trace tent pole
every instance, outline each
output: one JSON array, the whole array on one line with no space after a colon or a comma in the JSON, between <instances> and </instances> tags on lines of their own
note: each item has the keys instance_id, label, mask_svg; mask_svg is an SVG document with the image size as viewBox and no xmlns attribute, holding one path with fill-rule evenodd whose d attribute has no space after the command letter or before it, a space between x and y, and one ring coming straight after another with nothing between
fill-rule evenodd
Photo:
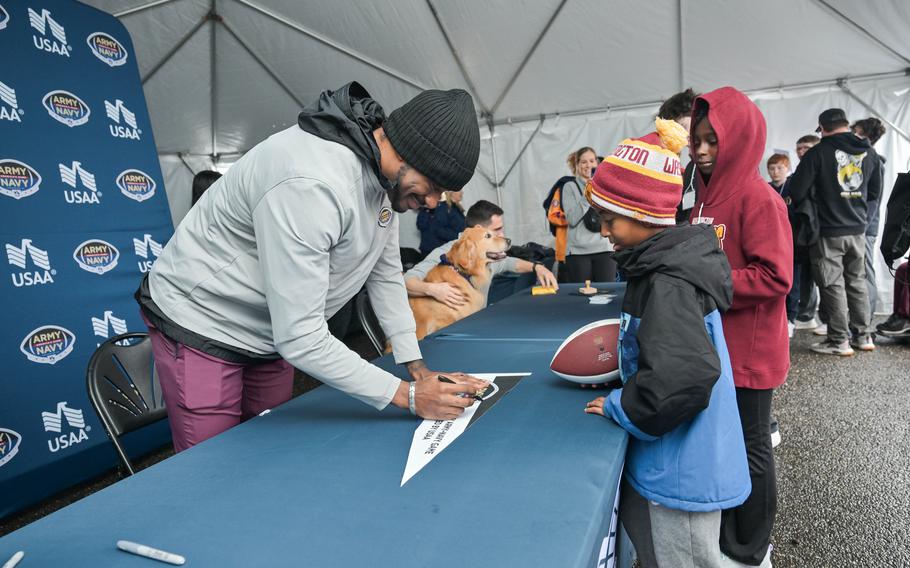
<instances>
[{"instance_id":1,"label":"tent pole","mask_svg":"<svg viewBox=\"0 0 910 568\"><path fill-rule=\"evenodd\" d=\"M127 16L174 1L175 0L152 0L152 1L130 8L114 13L113 16L119 18Z\"/></svg>"},{"instance_id":2,"label":"tent pole","mask_svg":"<svg viewBox=\"0 0 910 568\"><path fill-rule=\"evenodd\" d=\"M217 112L216 110L217 102L216 45L216 25L218 17L215 10L215 6L216 0L211 0L211 10L210 14L211 26L211 38L210 57L211 81L210 85L211 103L210 101L211 123L212 155L213 161L217 161Z\"/></svg>"},{"instance_id":3,"label":"tent pole","mask_svg":"<svg viewBox=\"0 0 910 568\"><path fill-rule=\"evenodd\" d=\"M153 77L196 33L209 19L210 14L206 14L178 42L174 46L158 63L153 66L150 70L140 81L143 85Z\"/></svg>"},{"instance_id":4,"label":"tent pole","mask_svg":"<svg viewBox=\"0 0 910 568\"><path fill-rule=\"evenodd\" d=\"M838 84L842 91L853 99L871 113L879 118L891 127L894 132L910 143L910 136L903 130L883 115L876 110L868 103L853 92L848 86L846 81L839 81Z\"/></svg>"},{"instance_id":5,"label":"tent pole","mask_svg":"<svg viewBox=\"0 0 910 568\"><path fill-rule=\"evenodd\" d=\"M221 24L247 52L270 76L288 95L291 99L295 101L300 108L304 107L305 105L292 90L277 74L252 48L228 23L226 20L222 19Z\"/></svg>"},{"instance_id":6,"label":"tent pole","mask_svg":"<svg viewBox=\"0 0 910 568\"><path fill-rule=\"evenodd\" d=\"M838 10L825 0L815 0L817 4L830 12L844 23L854 28L869 39L893 55L910 66L910 58L903 55L892 48L862 26Z\"/></svg>"},{"instance_id":7,"label":"tent pole","mask_svg":"<svg viewBox=\"0 0 910 568\"><path fill-rule=\"evenodd\" d=\"M437 25L466 83L483 112L489 114L490 111L480 98L476 87L470 77L460 55L442 22L437 10L431 0L425 0Z\"/></svg>"},{"instance_id":8,"label":"tent pole","mask_svg":"<svg viewBox=\"0 0 910 568\"><path fill-rule=\"evenodd\" d=\"M523 59L521 63L490 110L490 116L496 113L506 96L509 92L547 33L561 11L567 2L567 0L562 0L535 41Z\"/></svg>"},{"instance_id":9,"label":"tent pole","mask_svg":"<svg viewBox=\"0 0 910 568\"><path fill-rule=\"evenodd\" d=\"M547 118L558 116L581 116L600 113L607 111L613 112L660 106L661 100L613 106L603 106L567 111L554 111L543 114ZM841 78L760 88L744 91L745 95L756 95L767 92L777 92L817 87L837 86L838 81L845 79ZM899 71L861 75L848 78L852 82L859 82L910 76L910 68ZM495 125L509 124L534 121L539 119L540 114L534 114L495 120Z\"/></svg>"},{"instance_id":10,"label":"tent pole","mask_svg":"<svg viewBox=\"0 0 910 568\"><path fill-rule=\"evenodd\" d=\"M195 177L196 173L186 160L184 154L182 153L178 153L177 155L182 163L190 172Z\"/></svg>"},{"instance_id":11,"label":"tent pole","mask_svg":"<svg viewBox=\"0 0 910 568\"><path fill-rule=\"evenodd\" d=\"M685 75L684 60L685 48L683 23L684 11L683 0L677 0L678 36L678 62L679 84L679 90L682 91L686 88L685 83Z\"/></svg>"},{"instance_id":12,"label":"tent pole","mask_svg":"<svg viewBox=\"0 0 910 568\"><path fill-rule=\"evenodd\" d=\"M421 91L430 88L423 84L383 64L373 60L342 44L306 28L290 19L273 12L254 3L249 0L233 0L306 36L332 48L385 74Z\"/></svg>"},{"instance_id":13,"label":"tent pole","mask_svg":"<svg viewBox=\"0 0 910 568\"><path fill-rule=\"evenodd\" d=\"M533 140L540 131L545 120L545 118L542 114L537 126L526 142L501 180L500 185L504 185L506 181Z\"/></svg>"},{"instance_id":14,"label":"tent pole","mask_svg":"<svg viewBox=\"0 0 910 568\"><path fill-rule=\"evenodd\" d=\"M493 180L497 195L497 203L501 208L503 203L501 189L502 185L499 181L497 163L495 137L495 129L493 120L491 114L487 119L487 123L490 134L491 151L492 155Z\"/></svg>"}]
</instances>

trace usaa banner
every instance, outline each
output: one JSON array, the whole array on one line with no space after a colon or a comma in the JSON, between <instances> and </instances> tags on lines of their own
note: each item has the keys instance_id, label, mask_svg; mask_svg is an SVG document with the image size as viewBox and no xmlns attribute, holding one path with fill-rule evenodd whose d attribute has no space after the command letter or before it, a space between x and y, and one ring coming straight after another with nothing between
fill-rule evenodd
<instances>
[{"instance_id":1,"label":"usaa banner","mask_svg":"<svg viewBox=\"0 0 910 568\"><path fill-rule=\"evenodd\" d=\"M0 503L0 518L116 465L115 454L86 395L86 364L100 342L125 331L146 331L131 296L173 232L160 169L131 39L123 25L113 16L70 0L0 0L0 158L0 303L4 325L0 327L0 481L5 493ZM168 443L166 424L127 440L137 452Z\"/></svg>"}]
</instances>

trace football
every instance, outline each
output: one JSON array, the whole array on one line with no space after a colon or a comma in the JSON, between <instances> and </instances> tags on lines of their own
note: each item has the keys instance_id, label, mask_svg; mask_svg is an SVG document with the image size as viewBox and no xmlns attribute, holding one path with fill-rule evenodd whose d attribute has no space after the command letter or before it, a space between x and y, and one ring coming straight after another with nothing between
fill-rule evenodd
<instances>
[{"instance_id":1,"label":"football","mask_svg":"<svg viewBox=\"0 0 910 568\"><path fill-rule=\"evenodd\" d=\"M550 364L551 370L562 378L573 382L586 384L610 382L619 378L618 340L620 327L620 319L606 319L590 323L574 332L559 346Z\"/></svg>"}]
</instances>

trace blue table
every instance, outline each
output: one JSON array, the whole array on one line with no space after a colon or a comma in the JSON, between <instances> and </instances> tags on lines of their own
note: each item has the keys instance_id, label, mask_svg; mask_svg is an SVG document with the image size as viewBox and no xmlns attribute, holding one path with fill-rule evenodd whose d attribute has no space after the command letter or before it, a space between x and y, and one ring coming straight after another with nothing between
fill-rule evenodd
<instances>
[{"instance_id":1,"label":"blue table","mask_svg":"<svg viewBox=\"0 0 910 568\"><path fill-rule=\"evenodd\" d=\"M516 296L447 329L463 340L435 336L422 342L423 355L432 367L478 372L533 372L403 487L399 486L417 420L393 406L380 413L332 389L322 387L0 539L0 560L20 549L27 551L23 566L158 566L151 561L116 551L116 539L131 540L184 555L188 566L251 566L502 567L507 566L594 567L608 527L626 443L626 433L607 420L582 413L592 394L558 378L547 369L560 333L618 313L618 298L609 306L589 306L586 299L563 292L557 297ZM403 377L403 372L386 357L378 363ZM478 340L485 333L491 341Z\"/></svg>"}]
</instances>

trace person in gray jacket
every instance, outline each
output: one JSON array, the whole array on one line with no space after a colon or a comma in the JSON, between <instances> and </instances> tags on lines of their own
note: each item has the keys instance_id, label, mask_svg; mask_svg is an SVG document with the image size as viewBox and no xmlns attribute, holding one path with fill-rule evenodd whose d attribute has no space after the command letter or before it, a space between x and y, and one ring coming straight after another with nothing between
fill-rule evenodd
<instances>
[{"instance_id":1,"label":"person in gray jacket","mask_svg":"<svg viewBox=\"0 0 910 568\"><path fill-rule=\"evenodd\" d=\"M601 237L600 233L589 230L585 225L583 219L589 207L584 191L587 184L591 179L597 164L596 152L591 147L583 147L569 155L567 163L576 179L564 183L560 193L561 202L568 224L567 252L566 265L570 282L584 282L588 280L599 282L611 282L616 280L616 264L612 257L612 246L608 240Z\"/></svg>"},{"instance_id":2,"label":"person in gray jacket","mask_svg":"<svg viewBox=\"0 0 910 568\"><path fill-rule=\"evenodd\" d=\"M290 398L294 367L380 410L391 403L428 419L453 419L474 401L461 395L486 387L486 382L460 373L447 374L455 383L442 383L422 360L401 271L396 213L436 204L444 190L459 190L472 178L479 154L479 129L472 99L464 90L424 91L388 116L359 83L351 83L335 91L327 91L299 114L297 125L272 135L245 154L192 207L135 295L148 326L175 447L179 452ZM325 322L365 285L398 364L405 364L413 382L406 382L368 363L331 335Z\"/></svg>"}]
</instances>

